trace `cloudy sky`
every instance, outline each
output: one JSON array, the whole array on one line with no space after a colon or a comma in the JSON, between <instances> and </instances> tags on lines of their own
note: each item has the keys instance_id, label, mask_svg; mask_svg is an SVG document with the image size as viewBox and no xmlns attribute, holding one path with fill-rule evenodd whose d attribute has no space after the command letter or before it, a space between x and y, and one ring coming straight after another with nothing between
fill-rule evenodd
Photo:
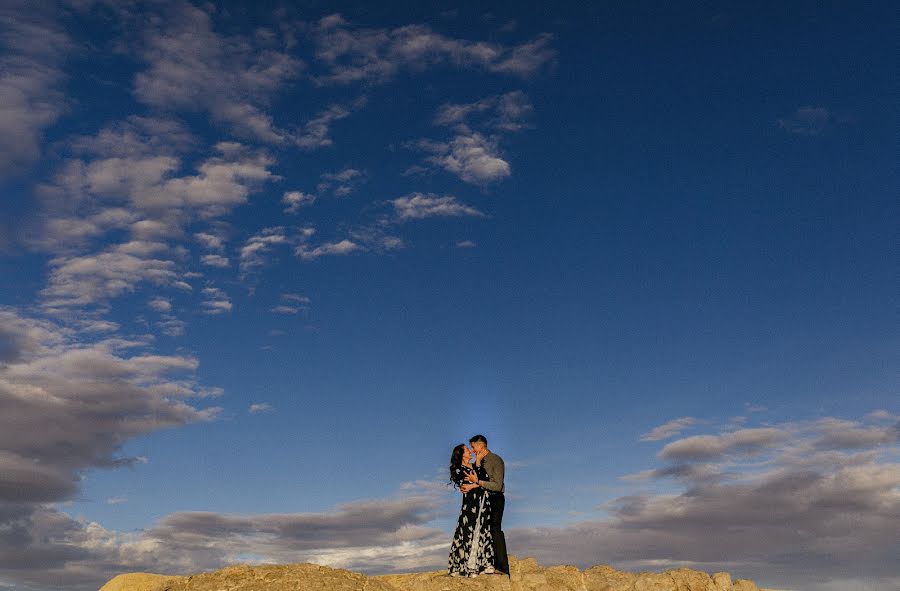
<instances>
[{"instance_id":1,"label":"cloudy sky","mask_svg":"<svg viewBox=\"0 0 900 591\"><path fill-rule=\"evenodd\" d=\"M655 570L678 566L727 571L771 587L812 591L900 588L900 403L898 399L896 26L894 3L699 3L663 9L659 3L547 3L542 7L394 3L27 2L5 0L0 9L0 590L90 590L122 571L195 572L238 562L314 562L373 573L444 568L459 499L445 484L450 448L480 431L508 464L506 528L511 552L555 563Z\"/></svg>"}]
</instances>

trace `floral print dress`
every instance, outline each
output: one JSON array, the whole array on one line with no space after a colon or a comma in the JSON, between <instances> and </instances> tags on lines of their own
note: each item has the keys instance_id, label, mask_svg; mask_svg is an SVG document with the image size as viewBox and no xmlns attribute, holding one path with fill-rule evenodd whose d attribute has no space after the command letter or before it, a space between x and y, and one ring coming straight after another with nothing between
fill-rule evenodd
<instances>
[{"instance_id":1,"label":"floral print dress","mask_svg":"<svg viewBox=\"0 0 900 591\"><path fill-rule=\"evenodd\" d=\"M493 572L494 553L490 525L490 497L486 490L481 487L477 487L462 496L462 505L449 556L448 574L452 576L461 576L474 577L479 574ZM473 468L464 464L452 474L453 481L458 485L466 484L467 473L475 472L480 480L487 480L487 475L482 467Z\"/></svg>"}]
</instances>

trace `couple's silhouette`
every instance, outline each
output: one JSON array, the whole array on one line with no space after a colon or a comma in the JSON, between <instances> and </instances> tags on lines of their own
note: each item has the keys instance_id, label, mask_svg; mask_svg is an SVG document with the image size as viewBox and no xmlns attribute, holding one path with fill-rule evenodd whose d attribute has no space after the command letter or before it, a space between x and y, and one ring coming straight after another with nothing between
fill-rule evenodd
<instances>
[{"instance_id":1,"label":"couple's silhouette","mask_svg":"<svg viewBox=\"0 0 900 591\"><path fill-rule=\"evenodd\" d=\"M504 463L501 457L487 449L487 439L482 435L474 435L469 441L471 448L463 444L457 445L452 451L450 463L450 481L462 494L462 505L450 552L448 572L450 576L476 577L480 574L497 574L508 575L509 569L505 538L501 528L505 502L504 489Z\"/></svg>"}]
</instances>

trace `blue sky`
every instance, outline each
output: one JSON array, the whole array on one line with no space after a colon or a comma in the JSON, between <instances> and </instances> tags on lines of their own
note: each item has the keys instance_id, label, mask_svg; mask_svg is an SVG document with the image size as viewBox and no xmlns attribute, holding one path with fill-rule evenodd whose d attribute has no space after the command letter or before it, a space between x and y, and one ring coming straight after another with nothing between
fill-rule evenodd
<instances>
[{"instance_id":1,"label":"blue sky","mask_svg":"<svg viewBox=\"0 0 900 591\"><path fill-rule=\"evenodd\" d=\"M73 1L0 7L0 406L0 589L93 588L122 571L195 572L241 561L314 562L375 573L443 568L459 500L444 484L449 450L479 432L508 464L507 534L512 552L548 563L601 564L636 570L681 566L733 572L771 587L814 590L882 588L900 583L895 551L900 505L900 405L897 401L897 213L896 9L888 4L762 6L756 4L485 6L260 3L117 2Z\"/></svg>"}]
</instances>

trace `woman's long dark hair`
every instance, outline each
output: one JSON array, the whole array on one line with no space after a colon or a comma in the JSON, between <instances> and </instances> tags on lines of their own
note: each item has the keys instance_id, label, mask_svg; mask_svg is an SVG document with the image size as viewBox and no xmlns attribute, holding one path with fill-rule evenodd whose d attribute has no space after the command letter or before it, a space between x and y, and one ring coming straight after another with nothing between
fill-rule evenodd
<instances>
[{"instance_id":1,"label":"woman's long dark hair","mask_svg":"<svg viewBox=\"0 0 900 591\"><path fill-rule=\"evenodd\" d=\"M458 489L461 483L459 470L463 464L462 460L464 451L466 447L465 444L460 444L453 448L451 455L449 468L450 480L450 484Z\"/></svg>"}]
</instances>

